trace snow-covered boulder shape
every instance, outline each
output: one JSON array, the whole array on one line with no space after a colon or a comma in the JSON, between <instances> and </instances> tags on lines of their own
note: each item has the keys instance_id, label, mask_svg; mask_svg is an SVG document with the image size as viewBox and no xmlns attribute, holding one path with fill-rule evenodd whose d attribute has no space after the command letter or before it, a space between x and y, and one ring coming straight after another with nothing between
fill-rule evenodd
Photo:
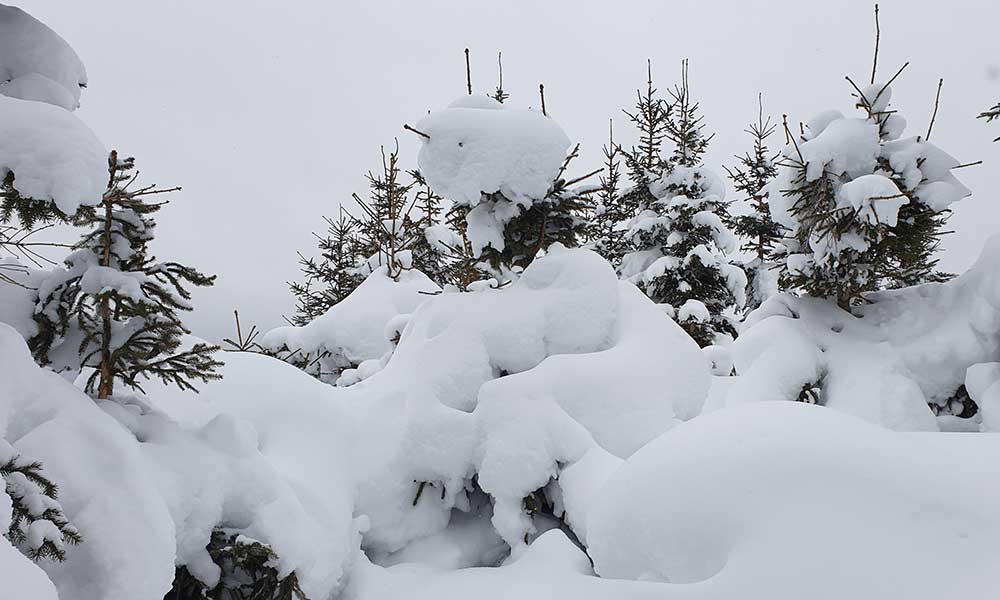
<instances>
[{"instance_id":1,"label":"snow-covered boulder shape","mask_svg":"<svg viewBox=\"0 0 1000 600\"><path fill-rule=\"evenodd\" d=\"M51 200L63 213L72 214L82 205L94 205L100 202L107 183L107 151L88 127L73 114L50 104L0 96L0 180L13 171L14 177L13 187L23 196L39 200Z\"/></svg>"},{"instance_id":2,"label":"snow-covered boulder shape","mask_svg":"<svg viewBox=\"0 0 1000 600\"><path fill-rule=\"evenodd\" d=\"M72 385L54 373L36 367L22 338L11 327L0 323L0 436L26 455L43 462L47 475L58 484L65 514L84 536L84 543L68 549L65 563L43 561L37 564L46 570L64 600L89 600L161 597L170 588L174 567L174 527L165 501L159 496L135 438L118 425Z\"/></svg>"},{"instance_id":3,"label":"snow-covered boulder shape","mask_svg":"<svg viewBox=\"0 0 1000 600\"><path fill-rule=\"evenodd\" d=\"M260 342L263 347L276 351L284 349L288 352L299 351L299 356L309 356L311 360L322 357L310 367L310 372L328 383L335 383L343 370L356 367L369 359L380 359L394 347L385 334L385 327L397 316L410 313L440 290L432 280L416 269L403 270L397 281L388 276L385 266L376 269L346 298L305 326L283 326L267 332Z\"/></svg>"},{"instance_id":4,"label":"snow-covered boulder shape","mask_svg":"<svg viewBox=\"0 0 1000 600\"><path fill-rule=\"evenodd\" d=\"M279 557L276 566L282 576L294 571L308 598L326 598L338 589L360 543L350 484L341 476L348 471L328 449L336 420L313 414L288 427L282 413L297 401L320 407L329 387L275 359L249 354L231 355L223 371L226 378L210 390L211 396L198 411L192 402L181 406L158 394L157 402L184 417L189 426L183 427L141 398L120 397L97 404L55 373L35 366L21 337L8 326L0 323L0 436L21 452L42 462L47 474L59 485L60 501L70 522L78 528L85 541L68 549L66 562L39 561L58 589L60 600L102 600L164 597L171 587L176 566L186 566L192 574L211 585L220 577L206 550L213 527L227 527L269 544ZM252 422L233 413L259 418ZM151 393L159 392L158 384L150 384Z\"/></svg>"},{"instance_id":5,"label":"snow-covered boulder shape","mask_svg":"<svg viewBox=\"0 0 1000 600\"><path fill-rule=\"evenodd\" d=\"M589 516L588 550L601 577L658 581L699 586L665 586L658 597L669 598L682 587L687 592L677 597L798 599L805 598L893 598L926 599L980 597L1000 586L1000 549L995 542L1000 534L1000 486L995 479L974 476L975 468L957 468L950 452L928 435L902 436L820 407L788 403L770 403L725 410L684 423L633 455L606 484ZM995 437L983 436L965 456L996 457L1000 448ZM970 449L951 437L952 450Z\"/></svg>"},{"instance_id":6,"label":"snow-covered boulder shape","mask_svg":"<svg viewBox=\"0 0 1000 600\"><path fill-rule=\"evenodd\" d=\"M570 141L560 126L551 118L536 110L511 108L485 96L470 95L460 98L441 111L433 112L418 122L417 129L428 137L421 137L422 145L418 155L418 164L421 173L436 192L460 205L472 208L468 216L468 237L477 256L488 244L501 251L504 247L503 227L523 209L545 196L565 160ZM489 201L481 203L484 195L498 192L505 198L506 202Z\"/></svg>"},{"instance_id":7,"label":"snow-covered boulder shape","mask_svg":"<svg viewBox=\"0 0 1000 600\"><path fill-rule=\"evenodd\" d=\"M558 124L538 110L510 108L485 96L468 96L455 101L444 110L433 112L419 121L417 129L428 135L430 139L421 137L422 145L418 157L419 170L434 190L443 196L470 207L477 206L483 193L500 192L510 200L529 204L545 195L566 156L570 141Z\"/></svg>"},{"instance_id":8,"label":"snow-covered boulder shape","mask_svg":"<svg viewBox=\"0 0 1000 600\"><path fill-rule=\"evenodd\" d=\"M989 238L979 259L966 273L944 284L934 283L869 295L871 303L855 310L860 317L840 310L830 301L781 295L771 298L747 318L743 334L732 345L737 378L725 399L728 405L754 401L798 399L805 385L816 387L820 403L890 428L901 430L937 430L937 422L927 403L946 407L966 380L966 370L975 364L995 361L1000 354L1000 253L1000 235Z\"/></svg>"},{"instance_id":9,"label":"snow-covered boulder shape","mask_svg":"<svg viewBox=\"0 0 1000 600\"><path fill-rule=\"evenodd\" d=\"M697 415L710 383L707 364L696 344L633 285L619 281L608 263L592 252L555 245L546 256L534 262L514 285L498 290L438 296L420 306L411 317L387 366L370 378L346 390L344 398L359 409L347 411L362 420L352 427L370 440L358 460L372 476L359 481L358 510L370 517L371 527L365 537L366 548L375 553L394 552L412 541L445 528L453 507L462 508L473 475L494 501L492 523L506 542L515 547L534 529L522 508L522 499L557 478L555 495L560 495L570 522L583 533L583 508L597 484L625 457L676 423ZM415 482L431 482L434 487L418 496Z\"/></svg>"},{"instance_id":10,"label":"snow-covered boulder shape","mask_svg":"<svg viewBox=\"0 0 1000 600\"><path fill-rule=\"evenodd\" d=\"M52 104L68 110L75 110L79 105L81 90L87 83L87 76L83 63L67 42L51 29L19 8L0 4L0 95Z\"/></svg>"}]
</instances>

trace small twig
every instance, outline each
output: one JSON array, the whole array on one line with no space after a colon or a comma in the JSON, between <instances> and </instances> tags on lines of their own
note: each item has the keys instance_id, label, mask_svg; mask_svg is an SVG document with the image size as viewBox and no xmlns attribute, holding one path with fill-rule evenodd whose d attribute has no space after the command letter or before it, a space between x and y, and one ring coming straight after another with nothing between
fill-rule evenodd
<instances>
[{"instance_id":1,"label":"small twig","mask_svg":"<svg viewBox=\"0 0 1000 600\"><path fill-rule=\"evenodd\" d=\"M926 141L929 141L938 110L941 91L943 83L943 77L939 81L936 94L933 112L932 115L925 138Z\"/></svg>"},{"instance_id":2,"label":"small twig","mask_svg":"<svg viewBox=\"0 0 1000 600\"><path fill-rule=\"evenodd\" d=\"M541 106L542 110L544 116L547 116L546 105L545 106L544 86L541 82L539 85L539 90L541 102Z\"/></svg>"},{"instance_id":3,"label":"small twig","mask_svg":"<svg viewBox=\"0 0 1000 600\"><path fill-rule=\"evenodd\" d=\"M429 141L431 139L429 135L414 128L404 123L403 128L425 138Z\"/></svg>"},{"instance_id":4,"label":"small twig","mask_svg":"<svg viewBox=\"0 0 1000 600\"><path fill-rule=\"evenodd\" d=\"M464 52L465 52L466 67L467 83L467 89L468 95L472 95L471 71L470 60L470 51L467 47Z\"/></svg>"},{"instance_id":5,"label":"small twig","mask_svg":"<svg viewBox=\"0 0 1000 600\"><path fill-rule=\"evenodd\" d=\"M876 73L880 38L879 13L879 5L876 3L874 7L876 31L876 39L875 44L873 64L871 78L871 84L874 85L876 77Z\"/></svg>"},{"instance_id":6,"label":"small twig","mask_svg":"<svg viewBox=\"0 0 1000 600\"><path fill-rule=\"evenodd\" d=\"M978 161L967 163L961 164L951 168L951 170L959 169L983 164L983 160L978 160Z\"/></svg>"}]
</instances>

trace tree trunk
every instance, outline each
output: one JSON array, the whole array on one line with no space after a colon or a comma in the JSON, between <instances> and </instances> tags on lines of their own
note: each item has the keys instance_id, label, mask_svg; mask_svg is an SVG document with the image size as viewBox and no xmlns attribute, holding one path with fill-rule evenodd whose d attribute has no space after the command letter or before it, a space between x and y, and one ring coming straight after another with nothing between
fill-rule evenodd
<instances>
[{"instance_id":1,"label":"tree trunk","mask_svg":"<svg viewBox=\"0 0 1000 600\"><path fill-rule=\"evenodd\" d=\"M112 320L110 303L110 299L106 296L100 300L100 316L102 320L102 333L100 342L101 348L101 358L99 368L100 378L98 390L98 399L107 399L113 394L114 378L111 357ZM113 195L109 194L103 200L105 216L101 266L110 267L112 235ZM114 169L111 171L112 182L109 187L113 186Z\"/></svg>"}]
</instances>

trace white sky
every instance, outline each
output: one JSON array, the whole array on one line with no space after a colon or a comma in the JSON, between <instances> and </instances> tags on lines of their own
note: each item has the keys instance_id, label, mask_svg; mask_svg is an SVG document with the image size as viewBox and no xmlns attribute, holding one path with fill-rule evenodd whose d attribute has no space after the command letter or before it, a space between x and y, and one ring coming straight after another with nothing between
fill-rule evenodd
<instances>
[{"instance_id":1,"label":"white sky","mask_svg":"<svg viewBox=\"0 0 1000 600\"><path fill-rule=\"evenodd\" d=\"M196 334L213 340L232 333L232 309L267 330L295 306L284 282L298 276L296 250L313 251L311 231L323 229L322 215L334 215L339 202L365 190L364 172L379 166L379 146L399 137L407 169L415 166L416 139L400 129L465 92L463 48L472 48L474 88L489 92L496 86L496 51L503 50L505 85L513 104L536 105L538 82L545 82L547 110L582 147L579 173L598 167L609 116L615 120L618 141L627 145L633 138L620 109L634 104L635 89L645 83L645 58L652 58L654 78L664 92L677 79L681 58L690 57L692 93L701 103L708 130L717 133L706 162L718 168L749 147L742 127L756 116L756 92L763 91L766 111L799 122L826 108L852 109L847 74L859 82L869 77L873 42L872 4L867 1L631 1L465 2L385 0L380 2L219 0L22 0L16 3L65 37L86 63L91 81L79 113L109 148L135 155L147 181L184 187L160 215L156 253L219 275L216 287L195 293L196 310L187 320ZM1000 124L987 125L975 115L1000 99L1000 3L988 0L891 0L881 2L882 41L879 72L888 77L907 59L912 63L894 87L893 104L912 123L908 133L926 132L938 77L946 78L933 140L962 161L985 160L985 165L958 171L975 195L957 205L941 267L961 272L975 259L986 237L1000 230L1000 212L994 195L1000 188L1000 145L989 142L1000 134Z\"/></svg>"}]
</instances>

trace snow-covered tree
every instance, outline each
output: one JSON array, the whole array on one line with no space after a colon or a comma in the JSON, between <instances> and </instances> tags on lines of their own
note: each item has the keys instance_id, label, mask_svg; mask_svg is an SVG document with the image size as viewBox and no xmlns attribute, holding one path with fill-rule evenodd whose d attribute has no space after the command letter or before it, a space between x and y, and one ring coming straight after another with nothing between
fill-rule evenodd
<instances>
[{"instance_id":1,"label":"snow-covered tree","mask_svg":"<svg viewBox=\"0 0 1000 600\"><path fill-rule=\"evenodd\" d=\"M154 185L132 188L137 176L132 158L120 159L114 150L108 160L108 184L99 206L82 208L77 222L90 230L65 260L66 268L55 271L40 287L36 316L39 333L29 341L38 362L49 364L57 350L74 353L69 366L93 369L86 382L86 390L101 399L112 396L116 379L131 388L141 389L139 378L155 378L194 391L192 380L206 381L222 378L215 370L222 364L212 356L219 347L200 342L187 346L182 336L191 333L181 322L178 312L191 310L187 285L209 286L216 278L175 262L158 262L147 248L154 235L155 222L152 217L166 203L148 203L146 197L178 189L156 189Z\"/></svg>"},{"instance_id":2,"label":"snow-covered tree","mask_svg":"<svg viewBox=\"0 0 1000 600\"><path fill-rule=\"evenodd\" d=\"M619 189L621 177L620 167L622 150L614 141L613 126L609 124L609 142L602 149L605 158L604 171L600 178L600 187L597 192L597 199L591 220L589 235L592 248L611 263L618 270L623 257L631 248L629 241L625 234L625 227L634 215L633 207L626 204Z\"/></svg>"},{"instance_id":3,"label":"snow-covered tree","mask_svg":"<svg viewBox=\"0 0 1000 600\"><path fill-rule=\"evenodd\" d=\"M296 313L291 320L294 325L304 325L325 312L331 307L342 300L361 284L364 278L358 271L359 257L358 222L341 208L337 221L324 216L328 228L325 236L313 235L318 239L319 258L306 257L300 253L299 261L304 280L289 283L289 289L296 298Z\"/></svg>"},{"instance_id":4,"label":"snow-covered tree","mask_svg":"<svg viewBox=\"0 0 1000 600\"><path fill-rule=\"evenodd\" d=\"M569 152L569 140L557 123L543 111L510 108L492 98L469 94L442 111L431 113L410 130L421 136L423 143L418 159L421 173L437 193L454 204L449 221L464 215L464 224L455 228L457 234L468 240L477 269L484 269L498 281L512 279L531 262L540 251L557 242L570 246L580 244L586 232L586 213L590 208L587 197L594 189L576 185L597 172L571 179L565 173L578 152L576 148Z\"/></svg>"},{"instance_id":5,"label":"snow-covered tree","mask_svg":"<svg viewBox=\"0 0 1000 600\"><path fill-rule=\"evenodd\" d=\"M866 292L887 287L898 287L947 278L935 270L936 261L933 256L949 206L970 193L950 172L959 162L920 136L902 138L907 121L889 106L892 91L888 83L873 83L862 89L855 85L857 105L863 116L849 119L837 111L825 111L793 133L785 122L786 135L791 141L782 152L777 180L770 185L770 206L773 219L788 228L791 236L785 242L787 253L781 260L781 277L785 287L802 289L809 295L835 299L838 305L847 310Z\"/></svg>"},{"instance_id":6,"label":"snow-covered tree","mask_svg":"<svg viewBox=\"0 0 1000 600\"><path fill-rule=\"evenodd\" d=\"M775 248L782 236L782 228L771 218L767 201L768 193L766 186L777 176L776 157L767 146L767 138L774 133L776 126L763 116L762 102L759 95L759 119L745 130L753 139L753 150L737 157L739 164L735 168L726 170L736 192L743 195L752 212L733 217L734 232L745 240L741 249L751 255L750 259L742 265L748 281L746 310L756 309L774 288L771 261Z\"/></svg>"},{"instance_id":7,"label":"snow-covered tree","mask_svg":"<svg viewBox=\"0 0 1000 600\"><path fill-rule=\"evenodd\" d=\"M677 320L702 347L712 344L718 334L735 335L733 321L735 310L745 303L746 274L726 255L736 250L735 237L724 222L728 204L724 201L725 188L721 179L702 165L702 157L711 138L704 135L702 117L698 115L698 104L691 101L685 61L682 76L682 82L671 91L671 101L663 129L674 145L673 153L657 169L633 174L641 179L633 182L642 186L642 178L655 174L645 186L647 196L629 227L628 234L636 250L625 256L622 265L622 275L637 284L657 303L669 305L676 313Z\"/></svg>"}]
</instances>

